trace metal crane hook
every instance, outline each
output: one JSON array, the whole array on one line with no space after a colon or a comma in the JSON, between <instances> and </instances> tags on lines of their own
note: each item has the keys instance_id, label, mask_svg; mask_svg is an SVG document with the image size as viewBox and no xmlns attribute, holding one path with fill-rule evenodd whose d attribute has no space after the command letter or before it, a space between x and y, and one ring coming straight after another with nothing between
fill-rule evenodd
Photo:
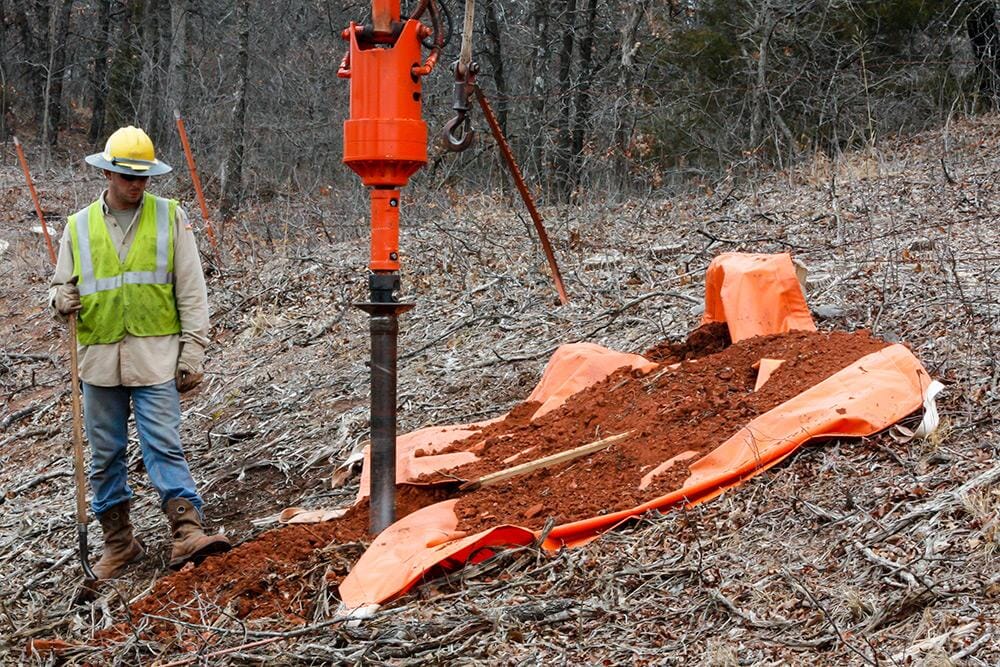
<instances>
[{"instance_id":1,"label":"metal crane hook","mask_svg":"<svg viewBox=\"0 0 1000 667\"><path fill-rule=\"evenodd\" d=\"M471 118L467 115L465 111L459 111L456 116L447 122L443 131L443 142L446 149L455 152L460 152L465 150L473 144L475 138L475 134L471 127Z\"/></svg>"},{"instance_id":2,"label":"metal crane hook","mask_svg":"<svg viewBox=\"0 0 1000 667\"><path fill-rule=\"evenodd\" d=\"M475 86L475 77L478 71L478 66L474 63L464 68L460 62L456 62L454 68L455 78L452 108L456 111L456 115L446 123L442 137L444 146L448 151L461 152L470 147L474 143L475 134L471 126L471 119L468 114L470 102Z\"/></svg>"}]
</instances>

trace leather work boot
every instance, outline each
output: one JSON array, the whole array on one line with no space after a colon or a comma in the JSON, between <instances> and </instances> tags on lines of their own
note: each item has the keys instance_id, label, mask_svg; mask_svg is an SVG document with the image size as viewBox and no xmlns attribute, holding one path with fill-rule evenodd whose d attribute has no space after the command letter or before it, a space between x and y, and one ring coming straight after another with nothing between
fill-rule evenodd
<instances>
[{"instance_id":1,"label":"leather work boot","mask_svg":"<svg viewBox=\"0 0 1000 667\"><path fill-rule=\"evenodd\" d=\"M167 501L166 512L174 539L169 564L171 570L179 570L188 562L192 562L196 565L200 564L206 557L231 550L231 545L228 539L222 534L206 535L202 527L199 513L190 501L182 498L175 498Z\"/></svg>"},{"instance_id":2,"label":"leather work boot","mask_svg":"<svg viewBox=\"0 0 1000 667\"><path fill-rule=\"evenodd\" d=\"M101 557L92 569L99 580L109 579L114 577L129 564L140 559L144 554L143 545L133 536L133 529L130 519L130 501L126 500L112 507L98 517L102 529L104 541Z\"/></svg>"}]
</instances>

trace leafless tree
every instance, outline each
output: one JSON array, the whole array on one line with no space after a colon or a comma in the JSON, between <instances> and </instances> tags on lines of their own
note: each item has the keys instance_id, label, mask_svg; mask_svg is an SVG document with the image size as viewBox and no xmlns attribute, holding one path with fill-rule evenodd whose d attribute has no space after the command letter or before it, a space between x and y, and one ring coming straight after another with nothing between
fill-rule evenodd
<instances>
[{"instance_id":1,"label":"leafless tree","mask_svg":"<svg viewBox=\"0 0 1000 667\"><path fill-rule=\"evenodd\" d=\"M227 162L227 178L223 189L221 213L224 219L232 218L239 209L242 197L243 183L243 164L245 153L249 55L250 17L250 0L238 0L236 26L239 41L238 46L236 70L237 79L231 122L229 129L229 154Z\"/></svg>"},{"instance_id":2,"label":"leafless tree","mask_svg":"<svg viewBox=\"0 0 1000 667\"><path fill-rule=\"evenodd\" d=\"M849 146L874 143L885 133L923 129L955 113L976 113L996 103L1000 69L996 1L896 0L739 0L555 0L481 0L473 37L483 83L527 177L544 196L558 200L660 186L718 172L787 164L818 151L833 155ZM171 118L174 107L184 113L209 194L235 216L241 205L240 193L253 192L262 198L333 184L356 183L340 162L341 132L349 89L335 72L345 48L341 33L351 20L367 21L368 3L257 0L251 12L258 19L242 25L246 0L0 0L0 64L4 75L5 123L17 121L25 138L57 140L58 130L83 131L96 146L115 125L138 124L148 129L167 160L182 161ZM476 151L439 158L452 182L478 188L496 186L496 163L485 142ZM452 80L445 70L457 56L459 39L452 39L437 73L424 81L424 111L433 135L449 117ZM457 16L462 10L457 0L438 0Z\"/></svg>"}]
</instances>

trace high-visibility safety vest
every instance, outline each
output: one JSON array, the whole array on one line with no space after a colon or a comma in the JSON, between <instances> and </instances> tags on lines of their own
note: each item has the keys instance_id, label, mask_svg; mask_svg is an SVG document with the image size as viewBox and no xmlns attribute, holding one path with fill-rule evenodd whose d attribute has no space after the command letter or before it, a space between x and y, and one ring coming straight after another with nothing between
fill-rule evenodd
<instances>
[{"instance_id":1,"label":"high-visibility safety vest","mask_svg":"<svg viewBox=\"0 0 1000 667\"><path fill-rule=\"evenodd\" d=\"M74 263L74 274L77 278L82 308L78 315L78 341L84 345L115 343L124 338L126 333L136 336L160 336L180 333L181 327L173 287L174 253L174 224L178 202L144 193L137 229L124 263L120 262L118 254L105 223L101 198L68 219Z\"/></svg>"}]
</instances>

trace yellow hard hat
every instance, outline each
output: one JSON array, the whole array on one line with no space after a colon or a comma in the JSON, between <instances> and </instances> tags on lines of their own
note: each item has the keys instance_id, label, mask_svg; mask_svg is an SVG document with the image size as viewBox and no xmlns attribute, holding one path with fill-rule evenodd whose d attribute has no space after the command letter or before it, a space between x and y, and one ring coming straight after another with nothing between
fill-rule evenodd
<instances>
[{"instance_id":1,"label":"yellow hard hat","mask_svg":"<svg viewBox=\"0 0 1000 667\"><path fill-rule=\"evenodd\" d=\"M172 168L165 163L156 159L153 142L142 129L132 126L117 129L108 139L103 152L90 155L85 158L87 163L100 168L127 175L142 176L152 176L168 173Z\"/></svg>"}]
</instances>

